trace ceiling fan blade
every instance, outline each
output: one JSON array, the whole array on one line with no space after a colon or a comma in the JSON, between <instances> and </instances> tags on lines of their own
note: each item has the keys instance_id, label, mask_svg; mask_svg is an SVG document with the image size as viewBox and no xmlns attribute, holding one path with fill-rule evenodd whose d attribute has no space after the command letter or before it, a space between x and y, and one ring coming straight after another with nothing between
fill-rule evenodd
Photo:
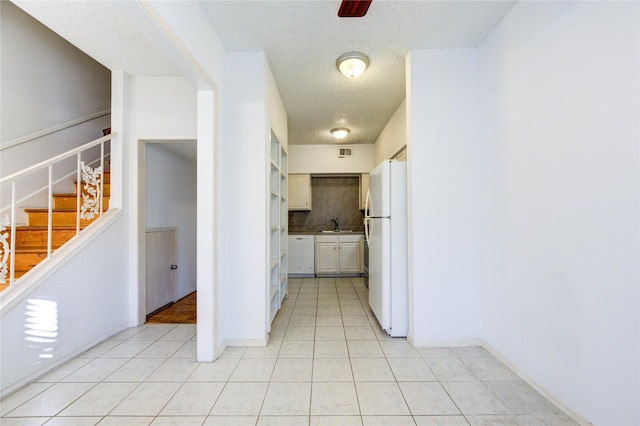
<instances>
[{"instance_id":1,"label":"ceiling fan blade","mask_svg":"<svg viewBox=\"0 0 640 426\"><path fill-rule=\"evenodd\" d=\"M361 17L365 16L372 1L373 0L343 0L340 6L338 13L338 17Z\"/></svg>"}]
</instances>

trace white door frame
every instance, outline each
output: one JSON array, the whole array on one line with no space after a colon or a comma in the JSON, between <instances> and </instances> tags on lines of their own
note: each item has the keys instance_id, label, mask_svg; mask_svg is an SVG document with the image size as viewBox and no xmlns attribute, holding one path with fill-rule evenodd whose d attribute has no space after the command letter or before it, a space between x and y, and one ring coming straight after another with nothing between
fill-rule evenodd
<instances>
[{"instance_id":1,"label":"white door frame","mask_svg":"<svg viewBox=\"0 0 640 426\"><path fill-rule=\"evenodd\" d=\"M218 169L217 164L218 100L215 91L199 90L198 95L197 137L193 135L138 135L132 137L130 175L132 180L129 197L131 205L130 236L130 246L136 259L131 266L131 279L133 280L130 297L130 326L136 326L145 323L146 285L146 251L144 245L146 223L145 194L146 158L145 151L146 143L173 142L188 140L196 140L197 146L197 238L197 306L198 313L197 330L197 361L202 362L213 362L225 348L223 316L222 292L218 275Z\"/></svg>"},{"instance_id":2,"label":"white door frame","mask_svg":"<svg viewBox=\"0 0 640 426\"><path fill-rule=\"evenodd\" d=\"M136 237L135 245L137 246L137 262L133 269L137 269L137 302L131 301L137 304L136 317L133 322L134 327L143 324L146 320L146 230L146 198L145 200L147 186L146 177L146 148L147 144L156 143L174 143L195 142L194 136L186 136L182 138L178 138L174 135L165 137L161 136L143 137L137 138L137 160L131 162L137 165L137 174L132 174L137 177L137 184L133 188L137 187L137 191L132 190L131 198L133 201L135 216L132 221L133 233Z\"/></svg>"}]
</instances>

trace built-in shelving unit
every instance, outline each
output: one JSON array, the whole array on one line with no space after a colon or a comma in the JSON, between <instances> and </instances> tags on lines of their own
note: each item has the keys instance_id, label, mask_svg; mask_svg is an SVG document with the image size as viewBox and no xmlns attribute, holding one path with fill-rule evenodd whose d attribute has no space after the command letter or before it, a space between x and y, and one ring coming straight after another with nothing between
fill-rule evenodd
<instances>
[{"instance_id":1,"label":"built-in shelving unit","mask_svg":"<svg viewBox=\"0 0 640 426\"><path fill-rule=\"evenodd\" d=\"M275 134L271 130L269 140L270 145L269 194L270 199L269 218L269 254L268 295L267 307L268 317L268 329L287 294L287 232L288 218L287 191L288 187L287 180L287 152Z\"/></svg>"}]
</instances>

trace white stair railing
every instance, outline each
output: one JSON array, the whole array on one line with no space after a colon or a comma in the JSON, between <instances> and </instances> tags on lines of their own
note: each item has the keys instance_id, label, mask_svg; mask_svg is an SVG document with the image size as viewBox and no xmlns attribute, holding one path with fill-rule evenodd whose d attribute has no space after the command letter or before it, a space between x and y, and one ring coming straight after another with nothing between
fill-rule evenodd
<instances>
[{"instance_id":1,"label":"white stair railing","mask_svg":"<svg viewBox=\"0 0 640 426\"><path fill-rule=\"evenodd\" d=\"M0 179L0 187L3 191L10 185L11 197L10 206L0 208L0 213L9 210L10 220L4 213L0 224L0 284L11 287L15 284L17 211L16 190L19 180L43 170L48 169L48 182L46 190L48 194L47 241L47 258L52 254L53 216L53 166L72 157L76 156L76 213L75 236L80 233L81 219L92 219L97 215L101 217L104 210L103 206L105 158L109 155L105 149L105 143L110 148L110 141L118 135L110 134L100 138ZM93 163L99 162L99 166L95 168L90 167L82 158L83 153L99 146L99 158L91 151L92 157L87 163Z\"/></svg>"}]
</instances>

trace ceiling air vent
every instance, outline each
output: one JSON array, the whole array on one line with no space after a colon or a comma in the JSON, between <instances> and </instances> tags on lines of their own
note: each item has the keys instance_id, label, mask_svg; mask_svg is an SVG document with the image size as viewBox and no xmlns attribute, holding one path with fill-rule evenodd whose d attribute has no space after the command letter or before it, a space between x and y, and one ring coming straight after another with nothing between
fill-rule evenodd
<instances>
[{"instance_id":1,"label":"ceiling air vent","mask_svg":"<svg viewBox=\"0 0 640 426\"><path fill-rule=\"evenodd\" d=\"M352 149L350 148L339 147L338 150L338 157L341 158L347 157L351 157L352 153Z\"/></svg>"}]
</instances>

